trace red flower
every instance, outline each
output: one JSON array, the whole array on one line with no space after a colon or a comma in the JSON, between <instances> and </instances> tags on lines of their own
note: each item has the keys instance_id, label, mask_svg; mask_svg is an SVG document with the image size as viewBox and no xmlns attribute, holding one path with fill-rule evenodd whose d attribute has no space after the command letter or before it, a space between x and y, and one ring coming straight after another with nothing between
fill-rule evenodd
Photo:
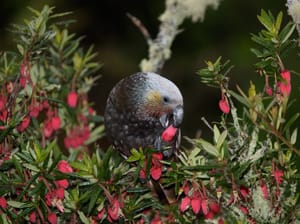
<instances>
[{"instance_id":1,"label":"red flower","mask_svg":"<svg viewBox=\"0 0 300 224\"><path fill-rule=\"evenodd\" d=\"M50 224L57 224L57 217L55 213L51 212L52 213L49 213L47 218Z\"/></svg>"},{"instance_id":2,"label":"red flower","mask_svg":"<svg viewBox=\"0 0 300 224\"><path fill-rule=\"evenodd\" d=\"M201 208L201 200L202 202L200 195L197 196L199 197L193 197L191 200L191 205L192 209L195 214L198 214Z\"/></svg>"},{"instance_id":3,"label":"red flower","mask_svg":"<svg viewBox=\"0 0 300 224\"><path fill-rule=\"evenodd\" d=\"M209 206L210 210L214 213L216 214L220 212L220 207L218 203L216 202L212 202Z\"/></svg>"},{"instance_id":4,"label":"red flower","mask_svg":"<svg viewBox=\"0 0 300 224\"><path fill-rule=\"evenodd\" d=\"M20 84L21 87L24 88L25 88L27 80L27 78L25 76L21 75L19 80Z\"/></svg>"},{"instance_id":5,"label":"red flower","mask_svg":"<svg viewBox=\"0 0 300 224\"><path fill-rule=\"evenodd\" d=\"M183 212L187 210L191 203L191 201L189 197L187 196L185 196L182 200L180 206L180 211Z\"/></svg>"},{"instance_id":6,"label":"red flower","mask_svg":"<svg viewBox=\"0 0 300 224\"><path fill-rule=\"evenodd\" d=\"M223 113L228 114L230 111L230 107L227 99L224 95L221 100L219 102L219 107Z\"/></svg>"},{"instance_id":7,"label":"red flower","mask_svg":"<svg viewBox=\"0 0 300 224\"><path fill-rule=\"evenodd\" d=\"M30 213L29 216L29 221L32 223L36 223L36 212L34 211Z\"/></svg>"},{"instance_id":8,"label":"red flower","mask_svg":"<svg viewBox=\"0 0 300 224\"><path fill-rule=\"evenodd\" d=\"M249 196L250 192L250 190L244 186L240 186L240 192L243 197L243 198L247 198Z\"/></svg>"},{"instance_id":9,"label":"red flower","mask_svg":"<svg viewBox=\"0 0 300 224\"><path fill-rule=\"evenodd\" d=\"M8 93L12 93L12 92L14 88L14 83L12 82L8 82L5 84L6 88L6 92Z\"/></svg>"},{"instance_id":10,"label":"red flower","mask_svg":"<svg viewBox=\"0 0 300 224\"><path fill-rule=\"evenodd\" d=\"M260 186L263 194L264 199L266 199L267 201L268 197L268 190L266 184L262 183Z\"/></svg>"},{"instance_id":11,"label":"red flower","mask_svg":"<svg viewBox=\"0 0 300 224\"><path fill-rule=\"evenodd\" d=\"M59 129L61 125L61 121L59 116L54 116L56 117L52 117L51 121L52 127L54 130L58 130Z\"/></svg>"},{"instance_id":12,"label":"red flower","mask_svg":"<svg viewBox=\"0 0 300 224\"><path fill-rule=\"evenodd\" d=\"M151 177L155 180L157 180L161 177L162 173L162 169L161 166L155 166L155 165L151 167L150 172Z\"/></svg>"},{"instance_id":13,"label":"red flower","mask_svg":"<svg viewBox=\"0 0 300 224\"><path fill-rule=\"evenodd\" d=\"M140 178L142 179L146 179L146 173L144 169L141 169L139 175Z\"/></svg>"},{"instance_id":14,"label":"red flower","mask_svg":"<svg viewBox=\"0 0 300 224\"><path fill-rule=\"evenodd\" d=\"M283 178L282 177L284 176L284 172L282 170L276 169L278 170L273 171L273 174L277 184L279 185L283 182Z\"/></svg>"},{"instance_id":15,"label":"red flower","mask_svg":"<svg viewBox=\"0 0 300 224\"><path fill-rule=\"evenodd\" d=\"M291 85L288 81L288 83L282 82L278 82L278 88L280 93L285 96L289 96L291 92Z\"/></svg>"},{"instance_id":16,"label":"red flower","mask_svg":"<svg viewBox=\"0 0 300 224\"><path fill-rule=\"evenodd\" d=\"M290 71L289 70L285 70L281 72L281 77L288 82L290 82L291 78Z\"/></svg>"},{"instance_id":17,"label":"red flower","mask_svg":"<svg viewBox=\"0 0 300 224\"><path fill-rule=\"evenodd\" d=\"M265 90L266 94L270 96L274 95L273 94L273 89L270 87L266 87Z\"/></svg>"},{"instance_id":18,"label":"red flower","mask_svg":"<svg viewBox=\"0 0 300 224\"><path fill-rule=\"evenodd\" d=\"M204 218L205 220L209 220L213 219L215 215L212 211L208 211L205 215Z\"/></svg>"},{"instance_id":19,"label":"red flower","mask_svg":"<svg viewBox=\"0 0 300 224\"><path fill-rule=\"evenodd\" d=\"M30 122L30 117L28 116L26 116L21 123L17 128L18 131L21 132L22 132L29 126Z\"/></svg>"},{"instance_id":20,"label":"red flower","mask_svg":"<svg viewBox=\"0 0 300 224\"><path fill-rule=\"evenodd\" d=\"M155 217L151 220L151 224L163 224L162 219L161 221L160 214L158 213L156 213Z\"/></svg>"},{"instance_id":21,"label":"red flower","mask_svg":"<svg viewBox=\"0 0 300 224\"><path fill-rule=\"evenodd\" d=\"M203 199L201 202L201 204L202 210L204 215L207 215L209 211L208 212L207 199Z\"/></svg>"},{"instance_id":22,"label":"red flower","mask_svg":"<svg viewBox=\"0 0 300 224\"><path fill-rule=\"evenodd\" d=\"M56 186L60 188L64 188L64 189L68 188L69 184L69 183L67 179L61 179L63 180L59 180L55 181Z\"/></svg>"},{"instance_id":23,"label":"red flower","mask_svg":"<svg viewBox=\"0 0 300 224\"><path fill-rule=\"evenodd\" d=\"M63 160L62 160L57 164L57 168L60 172L65 173L69 173L73 172L73 169L72 168L67 161Z\"/></svg>"},{"instance_id":24,"label":"red flower","mask_svg":"<svg viewBox=\"0 0 300 224\"><path fill-rule=\"evenodd\" d=\"M63 201L64 197L64 188L57 188L54 192L55 196L57 197L55 198L62 199Z\"/></svg>"},{"instance_id":25,"label":"red flower","mask_svg":"<svg viewBox=\"0 0 300 224\"><path fill-rule=\"evenodd\" d=\"M111 205L108 209L108 214L111 219L115 221L118 220L119 217L120 207L118 199L116 199L116 198L112 200L112 204Z\"/></svg>"},{"instance_id":26,"label":"red flower","mask_svg":"<svg viewBox=\"0 0 300 224\"><path fill-rule=\"evenodd\" d=\"M1 96L0 94L0 111L1 111L6 108L7 98L6 96Z\"/></svg>"},{"instance_id":27,"label":"red flower","mask_svg":"<svg viewBox=\"0 0 300 224\"><path fill-rule=\"evenodd\" d=\"M97 217L97 219L100 220L102 219L105 213L105 209L103 208L98 212Z\"/></svg>"},{"instance_id":28,"label":"red flower","mask_svg":"<svg viewBox=\"0 0 300 224\"><path fill-rule=\"evenodd\" d=\"M177 128L176 128L172 125L171 125L166 129L165 129L161 136L163 140L163 141L168 142L172 141L177 132Z\"/></svg>"},{"instance_id":29,"label":"red flower","mask_svg":"<svg viewBox=\"0 0 300 224\"><path fill-rule=\"evenodd\" d=\"M249 213L248 207L247 209L245 206L240 206L240 210L246 215L250 214Z\"/></svg>"},{"instance_id":30,"label":"red flower","mask_svg":"<svg viewBox=\"0 0 300 224\"><path fill-rule=\"evenodd\" d=\"M73 108L76 107L78 98L78 96L76 92L73 91L69 93L67 99L68 105Z\"/></svg>"},{"instance_id":31,"label":"red flower","mask_svg":"<svg viewBox=\"0 0 300 224\"><path fill-rule=\"evenodd\" d=\"M44 135L47 139L48 138L52 135L53 131L53 128L51 120L47 120L46 122L45 120L44 126L42 132L43 130L43 137Z\"/></svg>"},{"instance_id":32,"label":"red flower","mask_svg":"<svg viewBox=\"0 0 300 224\"><path fill-rule=\"evenodd\" d=\"M0 207L4 209L8 208L7 207L7 202L5 198L6 197L0 197Z\"/></svg>"},{"instance_id":33,"label":"red flower","mask_svg":"<svg viewBox=\"0 0 300 224\"><path fill-rule=\"evenodd\" d=\"M224 220L221 218L219 218L218 223L219 224L224 224Z\"/></svg>"},{"instance_id":34,"label":"red flower","mask_svg":"<svg viewBox=\"0 0 300 224\"><path fill-rule=\"evenodd\" d=\"M152 156L152 160L162 160L163 158L163 154L161 153L153 153Z\"/></svg>"}]
</instances>

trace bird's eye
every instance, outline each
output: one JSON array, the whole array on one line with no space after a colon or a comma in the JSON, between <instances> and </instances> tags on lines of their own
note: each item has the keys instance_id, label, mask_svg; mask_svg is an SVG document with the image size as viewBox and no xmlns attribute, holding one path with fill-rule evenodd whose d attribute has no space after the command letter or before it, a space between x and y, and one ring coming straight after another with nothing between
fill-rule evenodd
<instances>
[{"instance_id":1,"label":"bird's eye","mask_svg":"<svg viewBox=\"0 0 300 224\"><path fill-rule=\"evenodd\" d=\"M171 100L167 97L165 95L163 98L163 102L166 103L167 103Z\"/></svg>"}]
</instances>

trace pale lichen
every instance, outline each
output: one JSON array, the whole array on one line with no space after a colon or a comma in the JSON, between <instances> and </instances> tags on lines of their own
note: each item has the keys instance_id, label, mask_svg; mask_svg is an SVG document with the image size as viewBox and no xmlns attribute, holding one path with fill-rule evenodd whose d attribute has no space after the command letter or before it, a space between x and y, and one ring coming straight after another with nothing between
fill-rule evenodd
<instances>
[{"instance_id":1,"label":"pale lichen","mask_svg":"<svg viewBox=\"0 0 300 224\"><path fill-rule=\"evenodd\" d=\"M166 8L163 14L159 18L161 22L158 33L156 38L148 40L149 48L148 55L148 59L142 59L140 66L143 72L157 72L161 69L165 62L165 61L169 59L171 55L171 46L176 36L180 31L179 27L185 19L190 18L194 22L205 19L204 18L207 7L211 6L216 9L220 1L221 0L166 0Z\"/></svg>"},{"instance_id":2,"label":"pale lichen","mask_svg":"<svg viewBox=\"0 0 300 224\"><path fill-rule=\"evenodd\" d=\"M287 4L286 4L288 8L288 13L292 18L294 22L296 25L299 36L300 36L300 0L287 0ZM300 46L300 43L299 44Z\"/></svg>"}]
</instances>

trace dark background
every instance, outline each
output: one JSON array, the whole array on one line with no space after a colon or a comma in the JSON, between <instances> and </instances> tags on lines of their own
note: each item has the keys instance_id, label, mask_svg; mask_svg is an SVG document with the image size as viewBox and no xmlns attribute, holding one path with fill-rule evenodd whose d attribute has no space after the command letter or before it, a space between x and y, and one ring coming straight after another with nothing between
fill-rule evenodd
<instances>
[{"instance_id":1,"label":"dark background","mask_svg":"<svg viewBox=\"0 0 300 224\"><path fill-rule=\"evenodd\" d=\"M221 113L217 106L220 98L220 90L209 88L200 83L199 78L196 74L197 70L204 67L207 60L215 60L221 55L224 60L229 58L234 66L231 75L231 84L233 89L237 83L247 92L250 80L259 80L253 65L257 58L248 50L256 45L250 39L250 33L257 33L261 28L256 17L262 9L270 10L274 15L283 10L285 22L290 19L286 12L285 1L261 0L244 1L238 0L223 0L217 10L208 9L204 21L200 23L192 23L188 20L183 24L184 32L177 36L172 47L172 57L164 66L162 74L175 82L182 91L185 103L185 118L183 126L183 134L193 137L198 130L202 130L204 136L209 136L208 131L201 119L203 116L210 122L218 120ZM66 0L54 0L50 1L34 0L2 0L0 4L0 50L15 50L16 46L12 41L12 36L7 30L11 23L20 23L31 14L25 7L30 6L40 10L44 4L56 7L55 12L73 11L72 15L67 17L78 21L70 26L70 31L80 36L84 35L83 46L87 48L91 44L95 44L95 50L99 53L97 60L104 64L100 72L102 77L92 91L90 97L93 102L98 113L103 114L106 98L110 90L116 82L122 78L138 71L141 59L147 57L147 45L142 35L126 16L127 11L140 19L154 38L159 24L158 17L164 10L164 0L135 0L127 1L105 0L100 1ZM296 59L283 60L287 67L296 70L298 65L299 57L291 57ZM264 80L260 80L261 86Z\"/></svg>"}]
</instances>

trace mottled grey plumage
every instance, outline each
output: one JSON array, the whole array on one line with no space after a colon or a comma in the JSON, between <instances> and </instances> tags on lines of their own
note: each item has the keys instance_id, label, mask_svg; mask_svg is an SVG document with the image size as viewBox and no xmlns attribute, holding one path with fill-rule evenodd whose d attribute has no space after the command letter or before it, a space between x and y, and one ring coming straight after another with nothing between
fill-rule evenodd
<instances>
[{"instance_id":1,"label":"mottled grey plumage","mask_svg":"<svg viewBox=\"0 0 300 224\"><path fill-rule=\"evenodd\" d=\"M180 135L180 129L173 141L167 143L161 140L161 133L171 124L178 128L183 118L183 101L181 93L174 83L163 77L154 73L137 73L119 81L111 91L107 100L107 104L105 110L104 119L107 136L112 140L113 144L120 152L126 156L130 156L130 149L142 147L156 148L159 151L166 146L170 145L173 149L179 147Z\"/></svg>"}]
</instances>

